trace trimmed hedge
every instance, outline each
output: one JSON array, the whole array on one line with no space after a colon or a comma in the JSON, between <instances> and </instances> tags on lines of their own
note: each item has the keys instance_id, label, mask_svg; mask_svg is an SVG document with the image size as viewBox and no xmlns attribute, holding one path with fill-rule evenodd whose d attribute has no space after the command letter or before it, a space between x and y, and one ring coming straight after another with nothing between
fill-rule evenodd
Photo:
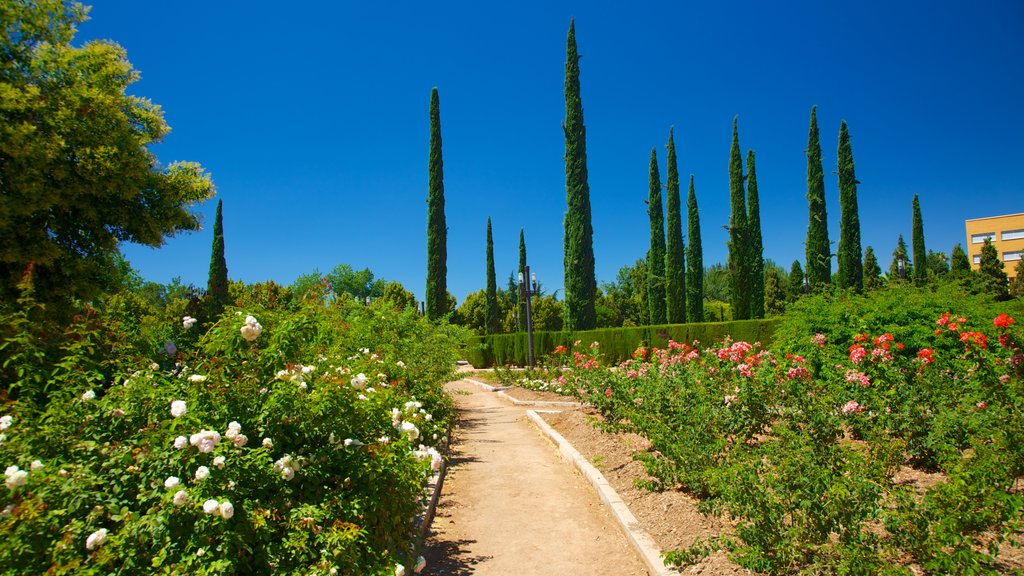
<instances>
[{"instance_id":1,"label":"trimmed hedge","mask_svg":"<svg viewBox=\"0 0 1024 576\"><path fill-rule=\"evenodd\" d=\"M631 357L636 348L641 346L666 347L669 340L685 343L691 343L696 340L705 345L723 340L727 336L738 341L759 342L764 346L770 345L781 320L777 318L773 319L610 328L574 332L554 332L544 331L534 332L534 345L535 355L538 359L550 353L559 345L565 346L571 350L578 339L581 347L588 347L594 342L599 342L601 349L609 363L617 364ZM527 336L525 332L470 337L465 351L466 360L477 369L497 365L515 365L522 366L527 364Z\"/></svg>"}]
</instances>

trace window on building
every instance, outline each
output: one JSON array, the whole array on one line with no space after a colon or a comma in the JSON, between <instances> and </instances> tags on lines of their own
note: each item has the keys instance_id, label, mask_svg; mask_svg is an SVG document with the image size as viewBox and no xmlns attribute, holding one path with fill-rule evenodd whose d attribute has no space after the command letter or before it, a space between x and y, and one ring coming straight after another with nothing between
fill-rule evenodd
<instances>
[{"instance_id":1,"label":"window on building","mask_svg":"<svg viewBox=\"0 0 1024 576\"><path fill-rule=\"evenodd\" d=\"M1021 260L1024 255L1024 250L1018 250L1016 251L1009 251L1003 252L1003 257L1004 261L1017 261Z\"/></svg>"},{"instance_id":2,"label":"window on building","mask_svg":"<svg viewBox=\"0 0 1024 576\"><path fill-rule=\"evenodd\" d=\"M980 264L981 257L980 254L975 254L973 257L973 263L977 265L981 265Z\"/></svg>"},{"instance_id":3,"label":"window on building","mask_svg":"<svg viewBox=\"0 0 1024 576\"><path fill-rule=\"evenodd\" d=\"M1024 239L1024 229L1019 230L1013 230L1003 231L1001 234L1001 239L1005 241L1006 240L1015 240Z\"/></svg>"},{"instance_id":4,"label":"window on building","mask_svg":"<svg viewBox=\"0 0 1024 576\"><path fill-rule=\"evenodd\" d=\"M987 232L985 233L979 233L971 235L971 240L972 244L979 244L984 243L985 240L988 239L995 242L995 232Z\"/></svg>"}]
</instances>

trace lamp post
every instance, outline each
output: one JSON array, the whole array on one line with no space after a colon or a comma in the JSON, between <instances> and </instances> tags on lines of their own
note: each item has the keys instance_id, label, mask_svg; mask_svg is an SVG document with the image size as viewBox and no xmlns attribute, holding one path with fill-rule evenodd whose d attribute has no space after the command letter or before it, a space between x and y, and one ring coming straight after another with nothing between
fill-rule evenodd
<instances>
[{"instance_id":1,"label":"lamp post","mask_svg":"<svg viewBox=\"0 0 1024 576\"><path fill-rule=\"evenodd\" d=\"M518 275L521 298L525 299L528 354L528 366L533 369L535 363L534 352L532 328L532 310L531 301L532 297L536 291L536 274L531 275L528 264ZM532 280L532 287L529 281Z\"/></svg>"},{"instance_id":2,"label":"lamp post","mask_svg":"<svg viewBox=\"0 0 1024 576\"><path fill-rule=\"evenodd\" d=\"M809 281L808 276L805 274L803 278L803 291L805 295L809 293L810 284Z\"/></svg>"},{"instance_id":3,"label":"lamp post","mask_svg":"<svg viewBox=\"0 0 1024 576\"><path fill-rule=\"evenodd\" d=\"M901 253L898 257L898 273L901 280L905 280L905 256Z\"/></svg>"}]
</instances>

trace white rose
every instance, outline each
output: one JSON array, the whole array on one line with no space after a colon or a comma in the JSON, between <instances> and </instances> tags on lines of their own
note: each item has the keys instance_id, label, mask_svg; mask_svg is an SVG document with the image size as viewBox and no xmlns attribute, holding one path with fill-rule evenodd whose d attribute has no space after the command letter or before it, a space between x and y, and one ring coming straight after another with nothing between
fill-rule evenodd
<instances>
[{"instance_id":1,"label":"white rose","mask_svg":"<svg viewBox=\"0 0 1024 576\"><path fill-rule=\"evenodd\" d=\"M187 410L185 401L180 400L172 401L171 406L170 412L172 417L176 418L181 416L185 414Z\"/></svg>"},{"instance_id":2,"label":"white rose","mask_svg":"<svg viewBox=\"0 0 1024 576\"><path fill-rule=\"evenodd\" d=\"M164 485L166 489L171 489L175 488L180 485L180 479L175 476L170 476L165 480Z\"/></svg>"},{"instance_id":3,"label":"white rose","mask_svg":"<svg viewBox=\"0 0 1024 576\"><path fill-rule=\"evenodd\" d=\"M360 389L364 388L368 380L364 373L360 373L351 379L351 385L356 388Z\"/></svg>"},{"instance_id":4,"label":"white rose","mask_svg":"<svg viewBox=\"0 0 1024 576\"><path fill-rule=\"evenodd\" d=\"M190 316L184 316L182 320L183 327L186 329L191 329L196 323L198 321Z\"/></svg>"},{"instance_id":5,"label":"white rose","mask_svg":"<svg viewBox=\"0 0 1024 576\"><path fill-rule=\"evenodd\" d=\"M201 466L196 469L195 476L196 480L204 480L209 476L210 472L208 467L204 466Z\"/></svg>"},{"instance_id":6,"label":"white rose","mask_svg":"<svg viewBox=\"0 0 1024 576\"><path fill-rule=\"evenodd\" d=\"M225 462L225 457L223 456L219 456L214 458L213 463L214 466L220 469L224 468Z\"/></svg>"},{"instance_id":7,"label":"white rose","mask_svg":"<svg viewBox=\"0 0 1024 576\"><path fill-rule=\"evenodd\" d=\"M182 506L187 502L188 498L186 491L182 490L178 490L174 495L173 499L173 503L177 506Z\"/></svg>"},{"instance_id":8,"label":"white rose","mask_svg":"<svg viewBox=\"0 0 1024 576\"><path fill-rule=\"evenodd\" d=\"M5 415L0 418L0 430L4 430L9 429L13 422L13 417L10 415Z\"/></svg>"},{"instance_id":9,"label":"white rose","mask_svg":"<svg viewBox=\"0 0 1024 576\"><path fill-rule=\"evenodd\" d=\"M198 448L201 453L210 453L222 438L218 432L210 430L203 430L190 436L190 443Z\"/></svg>"},{"instance_id":10,"label":"white rose","mask_svg":"<svg viewBox=\"0 0 1024 576\"><path fill-rule=\"evenodd\" d=\"M188 443L188 439L184 436L178 436L174 441L174 448L179 450L184 448Z\"/></svg>"},{"instance_id":11,"label":"white rose","mask_svg":"<svg viewBox=\"0 0 1024 576\"><path fill-rule=\"evenodd\" d=\"M195 383L201 383L205 381L207 376L198 374L194 374L189 377L190 382Z\"/></svg>"},{"instance_id":12,"label":"white rose","mask_svg":"<svg viewBox=\"0 0 1024 576\"><path fill-rule=\"evenodd\" d=\"M39 460L35 460L31 462L30 467L31 470L34 471L41 469L44 467L43 463Z\"/></svg>"},{"instance_id":13,"label":"white rose","mask_svg":"<svg viewBox=\"0 0 1024 576\"><path fill-rule=\"evenodd\" d=\"M12 490L25 484L27 481L28 472L20 469L17 465L7 467L5 471L6 481L6 486Z\"/></svg>"},{"instance_id":14,"label":"white rose","mask_svg":"<svg viewBox=\"0 0 1024 576\"><path fill-rule=\"evenodd\" d=\"M88 401L94 399L95 399L96 395L94 391L93 390L89 390L82 394L81 399L84 401Z\"/></svg>"},{"instance_id":15,"label":"white rose","mask_svg":"<svg viewBox=\"0 0 1024 576\"><path fill-rule=\"evenodd\" d=\"M219 502L214 499L207 499L203 505L203 509L206 514L219 515L220 511L219 506Z\"/></svg>"},{"instance_id":16,"label":"white rose","mask_svg":"<svg viewBox=\"0 0 1024 576\"><path fill-rule=\"evenodd\" d=\"M237 434L232 440L235 446L240 448L246 445L247 441L247 437L243 434Z\"/></svg>"},{"instance_id":17,"label":"white rose","mask_svg":"<svg viewBox=\"0 0 1024 576\"><path fill-rule=\"evenodd\" d=\"M251 342L256 340L260 335L262 331L262 327L259 323L253 316L250 315L245 318L245 324L239 329L244 339Z\"/></svg>"},{"instance_id":18,"label":"white rose","mask_svg":"<svg viewBox=\"0 0 1024 576\"><path fill-rule=\"evenodd\" d=\"M269 449L273 448L273 443L271 439L269 438L264 438L262 441L262 446L267 449Z\"/></svg>"},{"instance_id":19,"label":"white rose","mask_svg":"<svg viewBox=\"0 0 1024 576\"><path fill-rule=\"evenodd\" d=\"M92 550L101 545L106 541L108 532L106 528L102 528L89 535L86 541L86 546L87 550Z\"/></svg>"},{"instance_id":20,"label":"white rose","mask_svg":"<svg viewBox=\"0 0 1024 576\"><path fill-rule=\"evenodd\" d=\"M232 503L229 501L225 501L219 504L219 512L222 517L226 519L230 519L234 513L234 509Z\"/></svg>"}]
</instances>

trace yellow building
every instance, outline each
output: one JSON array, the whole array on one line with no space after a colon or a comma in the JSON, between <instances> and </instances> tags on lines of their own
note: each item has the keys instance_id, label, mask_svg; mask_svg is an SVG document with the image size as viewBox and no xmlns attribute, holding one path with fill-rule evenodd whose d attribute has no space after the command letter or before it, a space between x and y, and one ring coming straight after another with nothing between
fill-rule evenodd
<instances>
[{"instance_id":1,"label":"yellow building","mask_svg":"<svg viewBox=\"0 0 1024 576\"><path fill-rule=\"evenodd\" d=\"M1024 256L1024 213L965 220L967 247L967 252L974 270L979 270L981 248L986 238L990 239L1004 265L1004 269L1011 280L1015 277L1015 269L1019 262Z\"/></svg>"}]
</instances>

